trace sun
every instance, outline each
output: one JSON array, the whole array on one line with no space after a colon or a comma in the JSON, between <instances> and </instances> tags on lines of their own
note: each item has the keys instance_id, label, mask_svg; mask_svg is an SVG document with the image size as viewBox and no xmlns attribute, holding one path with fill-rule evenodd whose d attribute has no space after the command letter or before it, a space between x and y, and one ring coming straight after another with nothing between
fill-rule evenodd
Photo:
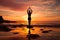
<instances>
[{"instance_id":1,"label":"sun","mask_svg":"<svg viewBox=\"0 0 60 40\"><path fill-rule=\"evenodd\" d=\"M24 21L28 21L28 15L26 15L22 17L24 20Z\"/></svg>"}]
</instances>

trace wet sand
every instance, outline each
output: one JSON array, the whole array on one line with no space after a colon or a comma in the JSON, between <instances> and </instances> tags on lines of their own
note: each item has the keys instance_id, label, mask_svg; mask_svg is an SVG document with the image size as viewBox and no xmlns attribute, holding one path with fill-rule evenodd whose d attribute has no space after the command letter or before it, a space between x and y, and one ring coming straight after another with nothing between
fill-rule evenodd
<instances>
[{"instance_id":1,"label":"wet sand","mask_svg":"<svg viewBox=\"0 0 60 40\"><path fill-rule=\"evenodd\" d=\"M32 27L34 28L30 29L31 30L31 34L36 34L40 36L40 37L33 39L31 37L31 40L60 40L60 28L58 27ZM18 27L16 28L12 28L12 30L8 32L6 32L0 31L0 40L28 40L27 35L28 35L28 31L29 29L25 27L20 27L22 28ZM43 31L50 31L45 33ZM41 30L42 29L44 30ZM14 34L15 33L17 34Z\"/></svg>"}]
</instances>

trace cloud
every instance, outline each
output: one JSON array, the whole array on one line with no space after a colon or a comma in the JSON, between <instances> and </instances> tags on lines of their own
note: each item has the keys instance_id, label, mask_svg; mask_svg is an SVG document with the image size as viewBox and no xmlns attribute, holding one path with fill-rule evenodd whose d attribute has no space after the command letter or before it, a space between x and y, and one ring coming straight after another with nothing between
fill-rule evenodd
<instances>
[{"instance_id":1,"label":"cloud","mask_svg":"<svg viewBox=\"0 0 60 40\"><path fill-rule=\"evenodd\" d=\"M23 3L16 3L15 0L0 0L0 6L7 7L7 8L11 8L13 10L25 10L27 7L27 5Z\"/></svg>"},{"instance_id":2,"label":"cloud","mask_svg":"<svg viewBox=\"0 0 60 40\"><path fill-rule=\"evenodd\" d=\"M39 9L37 10L42 11L42 14L48 16L60 16L60 0L38 0L37 2L33 3L32 2L33 6L39 7ZM44 13L43 14L43 12L44 12ZM41 13L40 12L40 14L41 14Z\"/></svg>"},{"instance_id":3,"label":"cloud","mask_svg":"<svg viewBox=\"0 0 60 40\"><path fill-rule=\"evenodd\" d=\"M3 15L4 16L8 16L13 15L13 12L8 11L4 11L0 10L0 16Z\"/></svg>"},{"instance_id":4,"label":"cloud","mask_svg":"<svg viewBox=\"0 0 60 40\"><path fill-rule=\"evenodd\" d=\"M39 16L36 16L34 15L34 17L37 17L37 18L42 16L44 17L46 16L46 19L47 17L55 17L55 16L60 16L60 0L0 0L0 10L3 9L7 10L7 11L0 11L0 15L17 15L17 16L21 16L22 17L23 15L26 15L26 13L25 13L26 11L25 11L28 7L30 5L33 11L33 14L39 15ZM20 11L16 13L16 11L14 11L14 10ZM11 10L11 11L8 11L8 10ZM11 12L13 10L14 12ZM22 16L21 15L22 15Z\"/></svg>"}]
</instances>

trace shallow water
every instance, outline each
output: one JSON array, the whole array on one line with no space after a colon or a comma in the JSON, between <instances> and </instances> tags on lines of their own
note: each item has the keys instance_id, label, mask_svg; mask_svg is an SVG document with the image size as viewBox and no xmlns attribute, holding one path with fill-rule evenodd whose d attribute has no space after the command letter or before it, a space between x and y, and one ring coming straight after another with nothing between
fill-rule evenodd
<instances>
[{"instance_id":1,"label":"shallow water","mask_svg":"<svg viewBox=\"0 0 60 40\"><path fill-rule=\"evenodd\" d=\"M31 34L36 34L40 36L39 38L33 39L31 37L31 40L60 40L60 28L56 27L32 27L34 28L30 29L31 30ZM26 27L19 27L15 28L10 28L13 29L9 32L0 32L0 40L28 40L27 36L28 34L28 30L30 30ZM50 30L50 32L46 33L42 33L42 31L47 31L45 30ZM42 29L44 30L41 30ZM17 34L14 34L15 33Z\"/></svg>"}]
</instances>

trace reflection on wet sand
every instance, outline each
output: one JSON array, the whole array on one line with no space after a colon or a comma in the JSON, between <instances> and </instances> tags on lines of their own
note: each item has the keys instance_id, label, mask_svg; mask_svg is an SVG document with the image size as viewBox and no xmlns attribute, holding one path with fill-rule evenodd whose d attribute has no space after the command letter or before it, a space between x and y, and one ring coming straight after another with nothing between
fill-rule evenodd
<instances>
[{"instance_id":1,"label":"reflection on wet sand","mask_svg":"<svg viewBox=\"0 0 60 40\"><path fill-rule=\"evenodd\" d=\"M30 29L31 30L31 34L36 34L39 35L40 37L36 39L32 39L32 40L60 40L60 28L56 28L56 27L45 27L45 28L44 27L34 27ZM21 39L21 40L29 40L27 39L28 31L29 29L27 27L21 27L21 28L20 27L17 27L11 30L11 31L6 33L5 32L2 34L2 32L0 32L0 35L3 35L3 36L0 36L0 39L2 39L3 40L3 37L4 39L9 40L11 39L11 40L14 39L14 40L16 39L16 40L20 40ZM7 34L8 36L6 36ZM42 29L44 29L42 30ZM3 35L3 34L5 34ZM8 37L9 36L9 38ZM5 38L5 37L7 37ZM47 31L48 31L48 32ZM5 35L5 36L4 36ZM11 35L11 36L10 35ZM2 37L2 38L1 38ZM33 37L34 38L34 37Z\"/></svg>"}]
</instances>

